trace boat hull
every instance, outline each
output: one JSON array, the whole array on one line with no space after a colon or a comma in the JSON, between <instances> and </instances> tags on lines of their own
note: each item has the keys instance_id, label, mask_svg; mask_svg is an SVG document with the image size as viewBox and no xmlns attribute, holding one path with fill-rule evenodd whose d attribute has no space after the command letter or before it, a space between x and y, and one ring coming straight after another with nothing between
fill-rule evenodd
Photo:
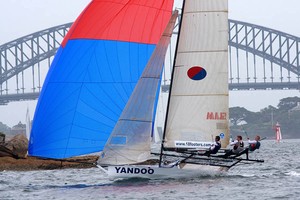
<instances>
[{"instance_id":1,"label":"boat hull","mask_svg":"<svg viewBox=\"0 0 300 200\"><path fill-rule=\"evenodd\" d=\"M134 165L112 166L108 166L106 172L111 180L117 179L138 178L155 179L176 178L174 179L181 178L188 178L195 177L193 178L204 176L213 176L222 174L226 173L227 169L221 167L201 165L185 164L184 166L180 165L173 166L169 167L169 166L160 167L157 165Z\"/></svg>"}]
</instances>

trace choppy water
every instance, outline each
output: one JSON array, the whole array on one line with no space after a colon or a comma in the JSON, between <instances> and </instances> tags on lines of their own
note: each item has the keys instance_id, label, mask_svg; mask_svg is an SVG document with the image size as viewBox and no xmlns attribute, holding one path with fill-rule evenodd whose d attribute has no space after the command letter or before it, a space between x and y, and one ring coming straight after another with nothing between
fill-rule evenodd
<instances>
[{"instance_id":1,"label":"choppy water","mask_svg":"<svg viewBox=\"0 0 300 200\"><path fill-rule=\"evenodd\" d=\"M112 182L97 168L87 169L76 169L45 171L40 171L18 172L6 171L0 172L0 199L5 200L26 199L30 200L49 199L56 199L60 200L65 199L83 200L92 199L171 199L203 199L207 200L224 199L236 200L255 199L300 199L300 140L286 140L277 145L274 141L263 141L260 151L255 156L265 159L265 163L258 163L251 165L238 166L230 170L227 175L217 176L211 176L192 179L172 180L144 180L140 179Z\"/></svg>"}]
</instances>

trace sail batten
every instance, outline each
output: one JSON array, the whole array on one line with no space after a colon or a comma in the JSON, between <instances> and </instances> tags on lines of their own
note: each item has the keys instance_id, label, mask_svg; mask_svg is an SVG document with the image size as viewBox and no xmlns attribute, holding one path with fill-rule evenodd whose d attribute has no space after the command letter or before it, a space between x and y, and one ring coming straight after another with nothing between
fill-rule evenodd
<instances>
[{"instance_id":1,"label":"sail batten","mask_svg":"<svg viewBox=\"0 0 300 200\"><path fill-rule=\"evenodd\" d=\"M205 50L201 51L197 50L199 51L179 51L177 52L182 54L187 53L203 53L218 52L225 52L226 54L227 50Z\"/></svg>"}]
</instances>

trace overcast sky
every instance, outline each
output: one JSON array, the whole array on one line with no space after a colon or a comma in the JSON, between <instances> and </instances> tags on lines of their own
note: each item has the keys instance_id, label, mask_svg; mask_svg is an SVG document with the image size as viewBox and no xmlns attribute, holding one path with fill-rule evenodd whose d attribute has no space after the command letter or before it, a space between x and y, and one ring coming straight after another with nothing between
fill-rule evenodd
<instances>
[{"instance_id":1,"label":"overcast sky","mask_svg":"<svg viewBox=\"0 0 300 200\"><path fill-rule=\"evenodd\" d=\"M73 22L91 0L0 0L0 45L10 41L37 31L69 22ZM300 0L229 0L229 18L260 25L289 33L293 35L300 36L299 16ZM291 96L300 96L299 91L285 91L279 90L277 91L255 91L251 92L247 91L238 91L230 92L230 106L241 106L251 111L257 111L270 105L277 107L280 99ZM37 101L10 103L6 106L0 106L0 121L9 126L13 126L19 122L25 123L26 109L29 107L31 117L32 119ZM181 0L175 0L177 4Z\"/></svg>"}]
</instances>

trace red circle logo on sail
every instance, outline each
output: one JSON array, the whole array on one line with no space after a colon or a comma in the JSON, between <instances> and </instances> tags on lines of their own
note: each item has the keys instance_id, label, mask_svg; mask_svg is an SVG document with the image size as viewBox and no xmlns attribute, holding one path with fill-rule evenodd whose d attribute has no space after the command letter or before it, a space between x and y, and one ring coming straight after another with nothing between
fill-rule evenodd
<instances>
[{"instance_id":1,"label":"red circle logo on sail","mask_svg":"<svg viewBox=\"0 0 300 200\"><path fill-rule=\"evenodd\" d=\"M191 67L188 71L187 74L190 79L195 80L201 80L205 78L207 74L206 70L203 68L199 66L193 66L195 67Z\"/></svg>"}]
</instances>

